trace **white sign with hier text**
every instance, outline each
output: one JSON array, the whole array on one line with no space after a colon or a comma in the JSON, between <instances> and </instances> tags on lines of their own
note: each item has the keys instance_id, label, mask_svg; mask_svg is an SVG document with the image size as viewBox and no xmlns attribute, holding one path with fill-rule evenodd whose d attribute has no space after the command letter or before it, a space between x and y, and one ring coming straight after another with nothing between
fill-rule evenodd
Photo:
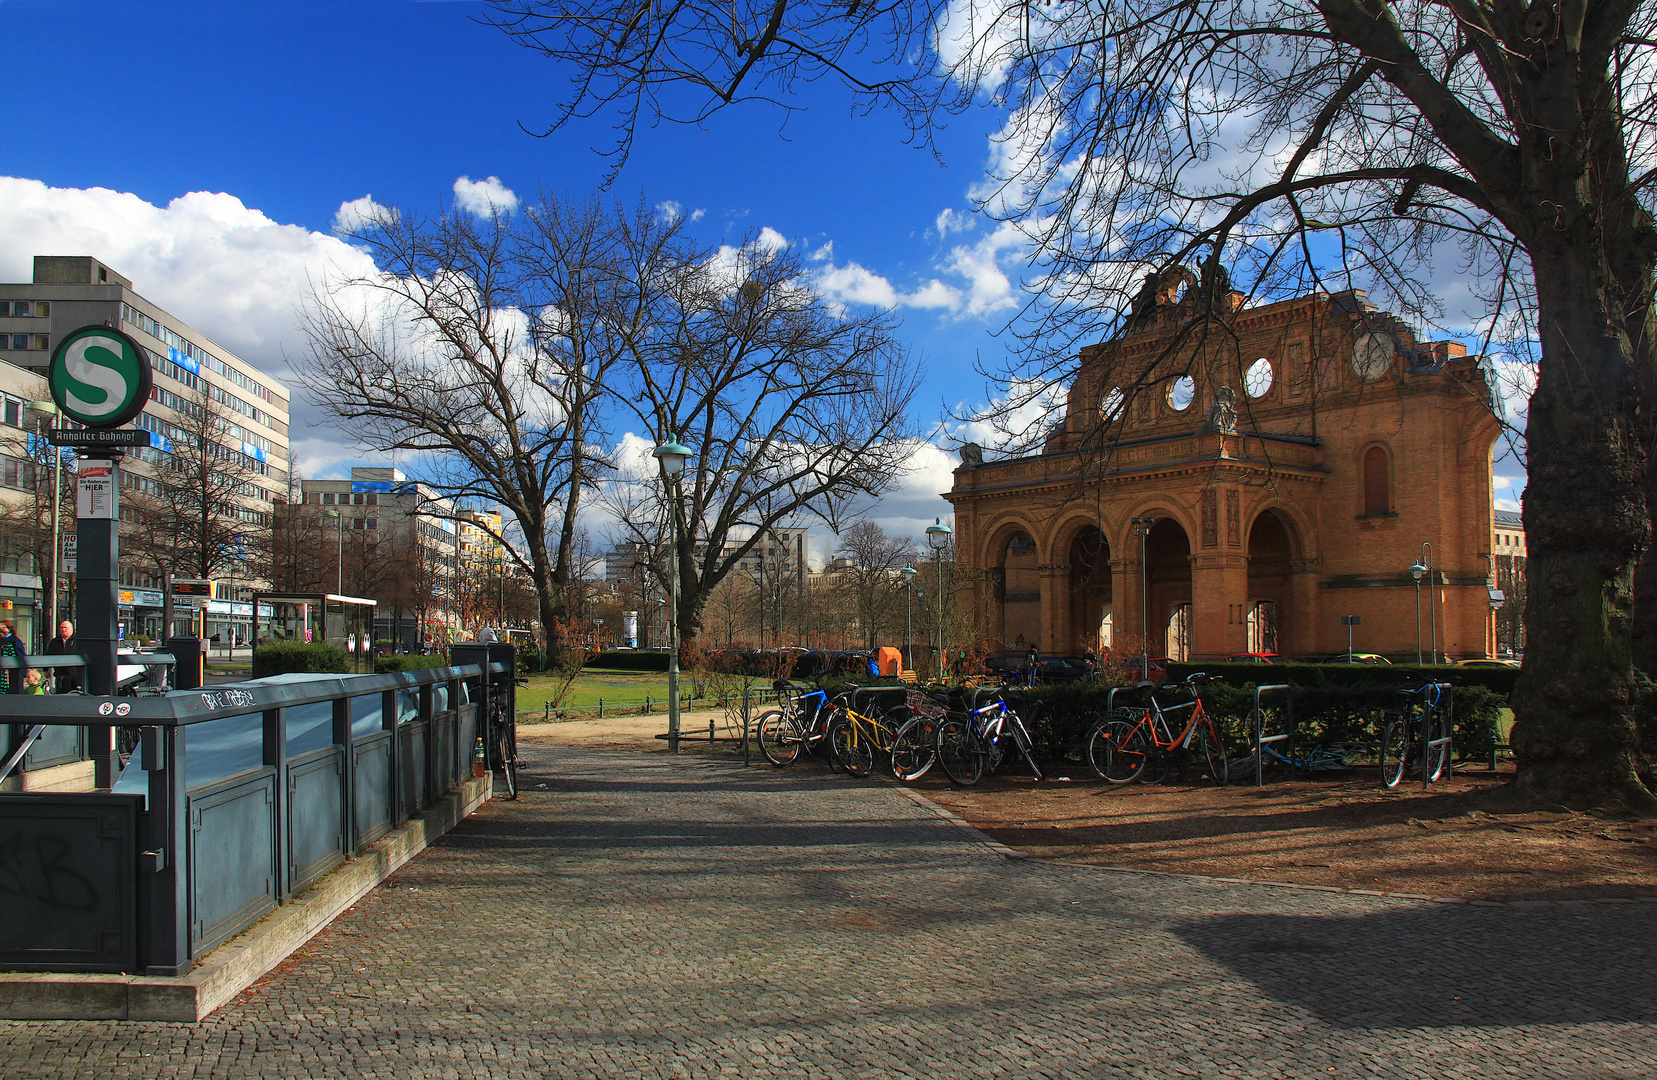
<instances>
[{"instance_id":1,"label":"white sign with hier text","mask_svg":"<svg viewBox=\"0 0 1657 1080\"><path fill-rule=\"evenodd\" d=\"M117 519L116 508L115 469L114 463L99 461L89 461L83 463L77 473L77 519Z\"/></svg>"}]
</instances>

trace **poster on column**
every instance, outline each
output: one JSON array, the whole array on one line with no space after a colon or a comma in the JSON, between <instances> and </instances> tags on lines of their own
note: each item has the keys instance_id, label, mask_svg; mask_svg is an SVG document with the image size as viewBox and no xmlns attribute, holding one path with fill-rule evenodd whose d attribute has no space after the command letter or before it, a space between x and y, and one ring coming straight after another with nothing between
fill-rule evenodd
<instances>
[{"instance_id":1,"label":"poster on column","mask_svg":"<svg viewBox=\"0 0 1657 1080\"><path fill-rule=\"evenodd\" d=\"M102 461L89 461L83 463L77 473L77 519L116 520L115 467L113 463Z\"/></svg>"}]
</instances>

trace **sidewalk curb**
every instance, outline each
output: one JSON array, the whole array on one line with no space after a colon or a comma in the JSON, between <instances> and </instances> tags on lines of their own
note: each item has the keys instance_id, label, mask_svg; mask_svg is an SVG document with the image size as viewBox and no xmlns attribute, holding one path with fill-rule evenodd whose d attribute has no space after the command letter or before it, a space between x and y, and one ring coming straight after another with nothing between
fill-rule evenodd
<instances>
[{"instance_id":1,"label":"sidewalk curb","mask_svg":"<svg viewBox=\"0 0 1657 1080\"><path fill-rule=\"evenodd\" d=\"M1324 886L1262 879L1228 878L1184 872L1156 870L1036 857L1002 843L948 809L934 802L922 793L898 783L898 790L918 804L931 810L939 817L965 831L1005 858L1042 865L1116 873L1176 878L1219 885L1255 886L1303 891L1475 907L1500 907L1519 909L1657 904L1657 896L1550 900L1491 900Z\"/></svg>"},{"instance_id":2,"label":"sidewalk curb","mask_svg":"<svg viewBox=\"0 0 1657 1080\"><path fill-rule=\"evenodd\" d=\"M174 977L115 974L0 973L0 1020L114 1020L197 1023L257 981L348 909L491 797L493 776L469 777L420 816L404 824L227 943L214 950L187 975Z\"/></svg>"}]
</instances>

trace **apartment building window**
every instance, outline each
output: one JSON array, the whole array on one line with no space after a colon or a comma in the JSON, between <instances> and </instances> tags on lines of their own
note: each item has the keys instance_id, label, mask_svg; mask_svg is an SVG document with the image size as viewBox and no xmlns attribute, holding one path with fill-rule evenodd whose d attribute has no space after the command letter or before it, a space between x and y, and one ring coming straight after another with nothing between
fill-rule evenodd
<instances>
[{"instance_id":1,"label":"apartment building window","mask_svg":"<svg viewBox=\"0 0 1657 1080\"><path fill-rule=\"evenodd\" d=\"M22 402L18 399L6 396L3 403L3 420L5 424L15 427L22 427L21 418Z\"/></svg>"},{"instance_id":2,"label":"apartment building window","mask_svg":"<svg viewBox=\"0 0 1657 1080\"><path fill-rule=\"evenodd\" d=\"M367 518L365 528L370 531L378 531L378 518Z\"/></svg>"},{"instance_id":3,"label":"apartment building window","mask_svg":"<svg viewBox=\"0 0 1657 1080\"><path fill-rule=\"evenodd\" d=\"M33 301L23 300L11 302L0 300L0 316L23 317L50 317L50 301Z\"/></svg>"},{"instance_id":4,"label":"apartment building window","mask_svg":"<svg viewBox=\"0 0 1657 1080\"><path fill-rule=\"evenodd\" d=\"M333 493L321 493L321 505L334 505L334 497Z\"/></svg>"},{"instance_id":5,"label":"apartment building window","mask_svg":"<svg viewBox=\"0 0 1657 1080\"><path fill-rule=\"evenodd\" d=\"M10 339L10 349L18 351L43 351L49 348L49 335L11 334ZM0 335L0 344L4 344L5 336Z\"/></svg>"}]
</instances>

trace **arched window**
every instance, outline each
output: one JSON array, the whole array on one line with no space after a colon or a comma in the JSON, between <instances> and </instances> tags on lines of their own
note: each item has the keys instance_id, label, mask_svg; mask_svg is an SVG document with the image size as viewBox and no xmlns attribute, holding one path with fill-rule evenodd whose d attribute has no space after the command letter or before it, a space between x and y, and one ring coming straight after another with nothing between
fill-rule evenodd
<instances>
[{"instance_id":1,"label":"arched window","mask_svg":"<svg viewBox=\"0 0 1657 1080\"><path fill-rule=\"evenodd\" d=\"M1364 497L1364 512L1365 516L1385 515L1391 512L1389 484L1389 468L1388 455L1382 447L1376 446L1366 450L1363 465Z\"/></svg>"}]
</instances>

